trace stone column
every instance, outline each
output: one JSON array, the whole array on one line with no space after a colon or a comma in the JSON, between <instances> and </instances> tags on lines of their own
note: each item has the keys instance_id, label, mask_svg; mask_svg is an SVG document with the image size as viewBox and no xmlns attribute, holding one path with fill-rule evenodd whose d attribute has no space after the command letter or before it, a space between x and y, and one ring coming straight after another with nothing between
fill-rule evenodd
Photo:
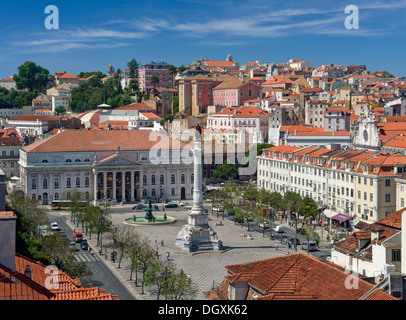
<instances>
[{"instance_id":1,"label":"stone column","mask_svg":"<svg viewBox=\"0 0 406 320\"><path fill-rule=\"evenodd\" d=\"M113 196L112 198L115 202L116 200L116 172L114 171L112 172L113 184Z\"/></svg>"},{"instance_id":2,"label":"stone column","mask_svg":"<svg viewBox=\"0 0 406 320\"><path fill-rule=\"evenodd\" d=\"M124 171L122 172L121 173L122 179L121 183L122 191L122 201L123 203L126 199L125 198L125 176L126 172Z\"/></svg>"},{"instance_id":3,"label":"stone column","mask_svg":"<svg viewBox=\"0 0 406 320\"><path fill-rule=\"evenodd\" d=\"M108 199L107 198L107 172L103 172L103 188L104 198Z\"/></svg>"},{"instance_id":4,"label":"stone column","mask_svg":"<svg viewBox=\"0 0 406 320\"><path fill-rule=\"evenodd\" d=\"M144 173L142 169L139 173L139 186L140 200L142 200L143 196L143 179Z\"/></svg>"},{"instance_id":5,"label":"stone column","mask_svg":"<svg viewBox=\"0 0 406 320\"><path fill-rule=\"evenodd\" d=\"M97 196L97 174L98 174L96 170L93 169L93 195L94 203L96 204L98 199Z\"/></svg>"},{"instance_id":6,"label":"stone column","mask_svg":"<svg viewBox=\"0 0 406 320\"><path fill-rule=\"evenodd\" d=\"M131 176L130 180L131 186L131 194L130 201L133 202L135 201L134 194L134 190L135 176L134 178L135 172L133 171L130 172Z\"/></svg>"}]
</instances>

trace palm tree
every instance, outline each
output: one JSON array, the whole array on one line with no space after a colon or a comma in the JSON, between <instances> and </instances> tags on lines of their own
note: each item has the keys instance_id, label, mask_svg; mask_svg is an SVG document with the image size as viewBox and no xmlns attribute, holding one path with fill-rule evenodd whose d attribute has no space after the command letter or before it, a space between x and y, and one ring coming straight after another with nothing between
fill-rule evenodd
<instances>
[{"instance_id":1,"label":"palm tree","mask_svg":"<svg viewBox=\"0 0 406 320\"><path fill-rule=\"evenodd\" d=\"M152 75L149 79L149 81L152 85L153 83L154 89L155 90L156 85L159 84L160 80L159 79L156 75Z\"/></svg>"}]
</instances>

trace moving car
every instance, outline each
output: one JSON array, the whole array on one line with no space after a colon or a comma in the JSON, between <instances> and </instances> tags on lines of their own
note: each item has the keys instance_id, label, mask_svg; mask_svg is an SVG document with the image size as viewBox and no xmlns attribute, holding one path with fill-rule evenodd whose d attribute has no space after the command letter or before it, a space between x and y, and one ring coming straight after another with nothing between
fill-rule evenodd
<instances>
[{"instance_id":1,"label":"moving car","mask_svg":"<svg viewBox=\"0 0 406 320\"><path fill-rule=\"evenodd\" d=\"M75 242L70 242L69 247L72 251L79 251L79 250L76 245Z\"/></svg>"},{"instance_id":2,"label":"moving car","mask_svg":"<svg viewBox=\"0 0 406 320\"><path fill-rule=\"evenodd\" d=\"M57 222L52 222L51 225L51 229L53 230L57 230L58 229L58 225Z\"/></svg>"},{"instance_id":3,"label":"moving car","mask_svg":"<svg viewBox=\"0 0 406 320\"><path fill-rule=\"evenodd\" d=\"M259 223L259 227L264 228L269 228L269 224L270 223L266 222L261 223L263 222Z\"/></svg>"},{"instance_id":4,"label":"moving car","mask_svg":"<svg viewBox=\"0 0 406 320\"><path fill-rule=\"evenodd\" d=\"M317 250L317 246L316 242L312 241L305 241L302 245L302 249L308 251L313 251Z\"/></svg>"},{"instance_id":5,"label":"moving car","mask_svg":"<svg viewBox=\"0 0 406 320\"><path fill-rule=\"evenodd\" d=\"M134 210L138 209L142 209L146 207L144 204L140 203L138 203L138 204L133 206L132 209Z\"/></svg>"},{"instance_id":6,"label":"moving car","mask_svg":"<svg viewBox=\"0 0 406 320\"><path fill-rule=\"evenodd\" d=\"M86 239L83 239L81 243L81 248L84 250L88 250L88 243Z\"/></svg>"},{"instance_id":7,"label":"moving car","mask_svg":"<svg viewBox=\"0 0 406 320\"><path fill-rule=\"evenodd\" d=\"M279 225L277 226L276 226L273 230L278 233L283 233L284 231L284 230L283 226Z\"/></svg>"},{"instance_id":8,"label":"moving car","mask_svg":"<svg viewBox=\"0 0 406 320\"><path fill-rule=\"evenodd\" d=\"M165 208L177 208L178 206L178 204L176 203L171 202L173 203L169 203L165 205Z\"/></svg>"},{"instance_id":9,"label":"moving car","mask_svg":"<svg viewBox=\"0 0 406 320\"><path fill-rule=\"evenodd\" d=\"M73 235L73 241L78 243L82 241L83 239L83 234L80 232L74 232Z\"/></svg>"}]
</instances>

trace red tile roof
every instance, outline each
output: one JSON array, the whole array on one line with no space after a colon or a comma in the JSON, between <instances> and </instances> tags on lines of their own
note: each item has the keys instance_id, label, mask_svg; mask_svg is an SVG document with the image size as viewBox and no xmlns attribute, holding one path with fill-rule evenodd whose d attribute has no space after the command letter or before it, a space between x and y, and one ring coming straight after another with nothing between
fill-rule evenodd
<instances>
[{"instance_id":1,"label":"red tile roof","mask_svg":"<svg viewBox=\"0 0 406 320\"><path fill-rule=\"evenodd\" d=\"M225 278L228 283L222 283L221 287L214 289L204 294L211 299L215 299L219 297L226 298L226 289L236 281L245 282L249 285L250 291L246 298L250 300L254 298L264 300L305 300L309 299L314 300L358 300L365 297L373 300L390 299L396 299L383 291L378 294L373 291L374 295L367 294L373 287L373 285L361 279L357 279L358 283L358 289L349 290L344 285L349 276L342 267L324 261L303 253L296 253L262 260L245 263L225 266L228 274Z\"/></svg>"},{"instance_id":2,"label":"red tile roof","mask_svg":"<svg viewBox=\"0 0 406 320\"><path fill-rule=\"evenodd\" d=\"M188 145L152 130L97 130L67 130L29 145L22 148L23 151L28 152L86 152L109 151L116 151L119 146L122 151L147 150L159 148L178 149L182 149Z\"/></svg>"}]
</instances>

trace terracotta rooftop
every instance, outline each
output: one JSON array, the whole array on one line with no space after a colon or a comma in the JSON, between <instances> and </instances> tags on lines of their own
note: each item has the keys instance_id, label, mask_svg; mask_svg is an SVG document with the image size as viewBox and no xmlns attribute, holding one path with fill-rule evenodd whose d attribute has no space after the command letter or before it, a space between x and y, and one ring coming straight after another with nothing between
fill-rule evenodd
<instances>
[{"instance_id":1,"label":"terracotta rooftop","mask_svg":"<svg viewBox=\"0 0 406 320\"><path fill-rule=\"evenodd\" d=\"M150 130L67 130L29 145L22 148L23 151L31 153L42 152L86 152L109 151L116 151L119 146L121 151L148 150L157 148L182 149L186 146L186 144L154 131Z\"/></svg>"},{"instance_id":2,"label":"terracotta rooftop","mask_svg":"<svg viewBox=\"0 0 406 320\"><path fill-rule=\"evenodd\" d=\"M373 285L361 279L358 279L358 289L347 289L344 284L349 275L339 266L311 256L304 253L298 253L246 263L225 266L228 274L221 286L205 293L207 297L214 300L220 298L227 299L229 286L236 282L246 282L249 287L249 291L245 299L272 300L343 300L358 300L362 298L377 299L396 299L383 291L378 294L374 291L370 294L366 294L373 288Z\"/></svg>"}]
</instances>

